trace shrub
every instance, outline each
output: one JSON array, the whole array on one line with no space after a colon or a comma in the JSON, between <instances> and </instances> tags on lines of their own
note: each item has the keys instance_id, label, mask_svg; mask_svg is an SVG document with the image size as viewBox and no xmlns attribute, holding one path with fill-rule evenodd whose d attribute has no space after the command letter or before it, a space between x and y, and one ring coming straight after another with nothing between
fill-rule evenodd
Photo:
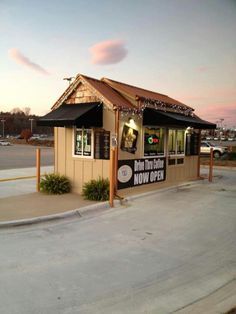
<instances>
[{"instance_id":1,"label":"shrub","mask_svg":"<svg viewBox=\"0 0 236 314\"><path fill-rule=\"evenodd\" d=\"M105 201L109 199L109 180L107 179L103 179L99 177L100 178L96 180L92 180L84 184L83 189L83 195L85 199L97 201Z\"/></svg>"},{"instance_id":2,"label":"shrub","mask_svg":"<svg viewBox=\"0 0 236 314\"><path fill-rule=\"evenodd\" d=\"M47 174L46 173L45 178L42 179L40 183L40 190L49 194L60 194L69 193L71 189L71 185L67 177L62 175L51 173L53 174Z\"/></svg>"}]
</instances>

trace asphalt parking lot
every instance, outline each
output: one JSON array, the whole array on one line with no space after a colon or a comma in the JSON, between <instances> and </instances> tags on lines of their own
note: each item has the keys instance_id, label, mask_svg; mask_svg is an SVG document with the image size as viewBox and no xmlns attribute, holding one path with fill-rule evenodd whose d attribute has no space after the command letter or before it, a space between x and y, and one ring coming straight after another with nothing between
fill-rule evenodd
<instances>
[{"instance_id":1,"label":"asphalt parking lot","mask_svg":"<svg viewBox=\"0 0 236 314\"><path fill-rule=\"evenodd\" d=\"M36 163L36 150L38 147L30 145L23 145L15 144L10 146L0 146L0 170L12 169L21 168L35 167ZM54 155L54 149L50 147L41 147L41 166L49 166L53 165Z\"/></svg>"}]
</instances>

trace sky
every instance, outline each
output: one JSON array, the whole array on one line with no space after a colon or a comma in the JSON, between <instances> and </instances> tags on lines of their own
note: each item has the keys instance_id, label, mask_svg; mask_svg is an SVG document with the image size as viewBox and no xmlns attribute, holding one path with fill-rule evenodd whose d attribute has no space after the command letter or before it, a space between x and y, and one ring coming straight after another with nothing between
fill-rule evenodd
<instances>
[{"instance_id":1,"label":"sky","mask_svg":"<svg viewBox=\"0 0 236 314\"><path fill-rule=\"evenodd\" d=\"M202 118L215 123L221 119L224 126L236 128L236 0L78 0L0 0L0 111L9 111L17 107L21 108L30 107L32 114L45 115L69 84L64 77L74 77L79 73L99 79L106 77L168 95L194 108L196 113Z\"/></svg>"}]
</instances>

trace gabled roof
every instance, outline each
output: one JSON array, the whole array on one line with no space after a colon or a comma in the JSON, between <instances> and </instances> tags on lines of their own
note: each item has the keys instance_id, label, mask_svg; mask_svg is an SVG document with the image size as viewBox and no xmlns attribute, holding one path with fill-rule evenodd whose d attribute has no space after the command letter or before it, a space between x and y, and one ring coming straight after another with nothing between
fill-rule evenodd
<instances>
[{"instance_id":1,"label":"gabled roof","mask_svg":"<svg viewBox=\"0 0 236 314\"><path fill-rule=\"evenodd\" d=\"M104 102L109 108L113 109L116 107L131 109L135 106L125 98L117 91L104 82L81 74L78 74L74 80L51 108L53 110L57 108L64 103L69 96L76 90L77 86L81 83L86 85L91 91L93 93L99 97L103 103Z\"/></svg>"},{"instance_id":2,"label":"gabled roof","mask_svg":"<svg viewBox=\"0 0 236 314\"><path fill-rule=\"evenodd\" d=\"M122 108L123 107L129 109L135 108L135 106L125 98L116 90L112 88L107 84L101 80L99 80L82 75L82 76L91 86L111 103L112 103L114 107L118 107Z\"/></svg>"},{"instance_id":3,"label":"gabled roof","mask_svg":"<svg viewBox=\"0 0 236 314\"><path fill-rule=\"evenodd\" d=\"M72 84L69 86L52 107L53 110L57 108L65 102L71 94L75 91L79 84L84 84L90 89L92 93L98 97L101 101L111 109L118 108L122 110L129 110L142 109L138 108L139 102L137 101L141 100L141 105L149 104L153 105L152 103L153 101L155 105L159 104L164 105L163 110L168 111L173 111L175 106L180 110L184 111L189 110L191 113L193 110L192 108L166 95L151 91L141 88L123 83L112 80L107 78L103 78L99 80L80 74L78 74Z\"/></svg>"},{"instance_id":4,"label":"gabled roof","mask_svg":"<svg viewBox=\"0 0 236 314\"><path fill-rule=\"evenodd\" d=\"M140 99L145 100L145 99L161 101L162 102L169 104L179 105L184 107L185 108L192 108L166 95L155 92L138 87L115 81L108 78L102 78L101 81L105 82L113 88L119 91L136 100Z\"/></svg>"}]
</instances>

